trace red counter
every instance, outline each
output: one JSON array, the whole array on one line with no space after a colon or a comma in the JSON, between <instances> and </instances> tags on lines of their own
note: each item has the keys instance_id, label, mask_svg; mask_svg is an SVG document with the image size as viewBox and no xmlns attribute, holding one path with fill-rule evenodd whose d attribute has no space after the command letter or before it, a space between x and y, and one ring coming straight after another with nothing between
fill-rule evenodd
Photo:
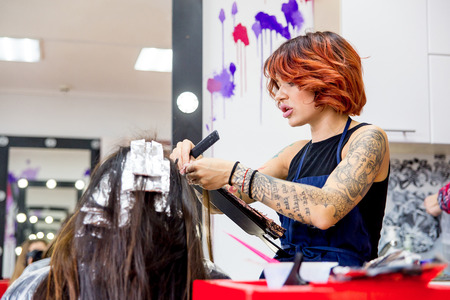
<instances>
[{"instance_id":1,"label":"red counter","mask_svg":"<svg viewBox=\"0 0 450 300\"><path fill-rule=\"evenodd\" d=\"M364 300L391 299L423 300L430 299L449 299L450 295L450 286L429 285L428 283L412 278L413 279L391 280L369 279L357 280L346 282L322 284L312 284L304 286L286 286L279 289L268 289L265 280L246 282L240 282L229 280L198 280L194 282L193 295L193 300L208 300L212 299L217 300L225 299L238 300L270 300L281 299L285 300L312 299L316 300L327 299Z\"/></svg>"},{"instance_id":2,"label":"red counter","mask_svg":"<svg viewBox=\"0 0 450 300\"><path fill-rule=\"evenodd\" d=\"M9 279L2 279L4 280L0 280L0 298L5 293L7 288L8 288L9 284Z\"/></svg>"}]
</instances>

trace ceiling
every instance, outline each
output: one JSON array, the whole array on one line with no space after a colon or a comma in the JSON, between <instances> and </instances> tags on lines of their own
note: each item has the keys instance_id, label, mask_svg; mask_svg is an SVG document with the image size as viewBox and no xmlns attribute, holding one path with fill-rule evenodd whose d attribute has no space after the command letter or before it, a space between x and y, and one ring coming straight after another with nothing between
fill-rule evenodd
<instances>
[{"instance_id":1,"label":"ceiling","mask_svg":"<svg viewBox=\"0 0 450 300\"><path fill-rule=\"evenodd\" d=\"M36 63L24 63L0 61L0 92L41 93L61 93L63 88L69 88L70 93L105 95L150 99L157 101L171 101L171 73L135 71L134 65L142 47L171 48L172 8L172 0L57 0L0 0L0 36L20 38L24 37L40 39L43 52L43 61Z\"/></svg>"}]
</instances>

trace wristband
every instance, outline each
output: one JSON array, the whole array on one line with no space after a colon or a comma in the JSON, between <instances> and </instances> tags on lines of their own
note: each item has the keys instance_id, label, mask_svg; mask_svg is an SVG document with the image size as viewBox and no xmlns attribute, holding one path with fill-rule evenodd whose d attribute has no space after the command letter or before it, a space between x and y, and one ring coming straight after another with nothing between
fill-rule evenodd
<instances>
[{"instance_id":1,"label":"wristband","mask_svg":"<svg viewBox=\"0 0 450 300\"><path fill-rule=\"evenodd\" d=\"M234 173L238 164L239 164L239 161L236 161L233 167L228 180L228 183L231 187L232 185L231 180Z\"/></svg>"},{"instance_id":2,"label":"wristband","mask_svg":"<svg viewBox=\"0 0 450 300\"><path fill-rule=\"evenodd\" d=\"M251 193L252 183L255 175L258 171L259 170L255 170L252 174L250 178L249 185L249 192L248 194L250 199L252 199L252 191Z\"/></svg>"}]
</instances>

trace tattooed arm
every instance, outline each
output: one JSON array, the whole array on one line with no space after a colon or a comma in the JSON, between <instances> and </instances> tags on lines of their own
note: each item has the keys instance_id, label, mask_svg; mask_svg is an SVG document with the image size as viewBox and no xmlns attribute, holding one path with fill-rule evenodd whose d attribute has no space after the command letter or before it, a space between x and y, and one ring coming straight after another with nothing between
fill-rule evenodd
<instances>
[{"instance_id":1,"label":"tattooed arm","mask_svg":"<svg viewBox=\"0 0 450 300\"><path fill-rule=\"evenodd\" d=\"M247 194L241 191L242 185L242 181L240 185L236 183L231 186L227 185L231 171L235 162L223 160L215 158L203 158L191 162L191 163L186 166L186 176L190 183L199 185L208 190L217 189L222 187L226 187L228 191L234 194L249 204L255 200L249 198ZM308 141L299 141L284 148L280 152L258 169L260 173L276 178L283 179L287 178L290 162L295 155ZM239 163L235 173L242 169L244 166ZM249 179L251 174L248 174L247 180ZM242 172L242 179L245 174Z\"/></svg>"},{"instance_id":2,"label":"tattooed arm","mask_svg":"<svg viewBox=\"0 0 450 300\"><path fill-rule=\"evenodd\" d=\"M349 140L345 157L331 174L322 188L277 179L259 172L255 174L252 186L252 198L265 204L282 214L306 224L310 224L322 229L326 229L332 226L341 219L357 205L365 195L374 181L380 181L386 177L389 164L389 153L386 135L382 130L374 126L366 126L356 131ZM247 168L240 164L233 176L232 180L233 186L242 186ZM248 185L244 184L244 192L248 194ZM244 182L249 182L247 177Z\"/></svg>"}]
</instances>

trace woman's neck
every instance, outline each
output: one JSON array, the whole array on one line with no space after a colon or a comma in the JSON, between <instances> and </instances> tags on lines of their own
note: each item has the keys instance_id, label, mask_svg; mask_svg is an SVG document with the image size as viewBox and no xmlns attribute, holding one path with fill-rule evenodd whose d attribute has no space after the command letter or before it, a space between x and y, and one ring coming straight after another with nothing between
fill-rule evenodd
<instances>
[{"instance_id":1,"label":"woman's neck","mask_svg":"<svg viewBox=\"0 0 450 300\"><path fill-rule=\"evenodd\" d=\"M322 141L331 137L342 133L345 127L346 123L348 119L348 115L335 113L334 109L332 112L328 112L324 111L320 118L314 122L310 123L311 131L312 142L318 142Z\"/></svg>"}]
</instances>

